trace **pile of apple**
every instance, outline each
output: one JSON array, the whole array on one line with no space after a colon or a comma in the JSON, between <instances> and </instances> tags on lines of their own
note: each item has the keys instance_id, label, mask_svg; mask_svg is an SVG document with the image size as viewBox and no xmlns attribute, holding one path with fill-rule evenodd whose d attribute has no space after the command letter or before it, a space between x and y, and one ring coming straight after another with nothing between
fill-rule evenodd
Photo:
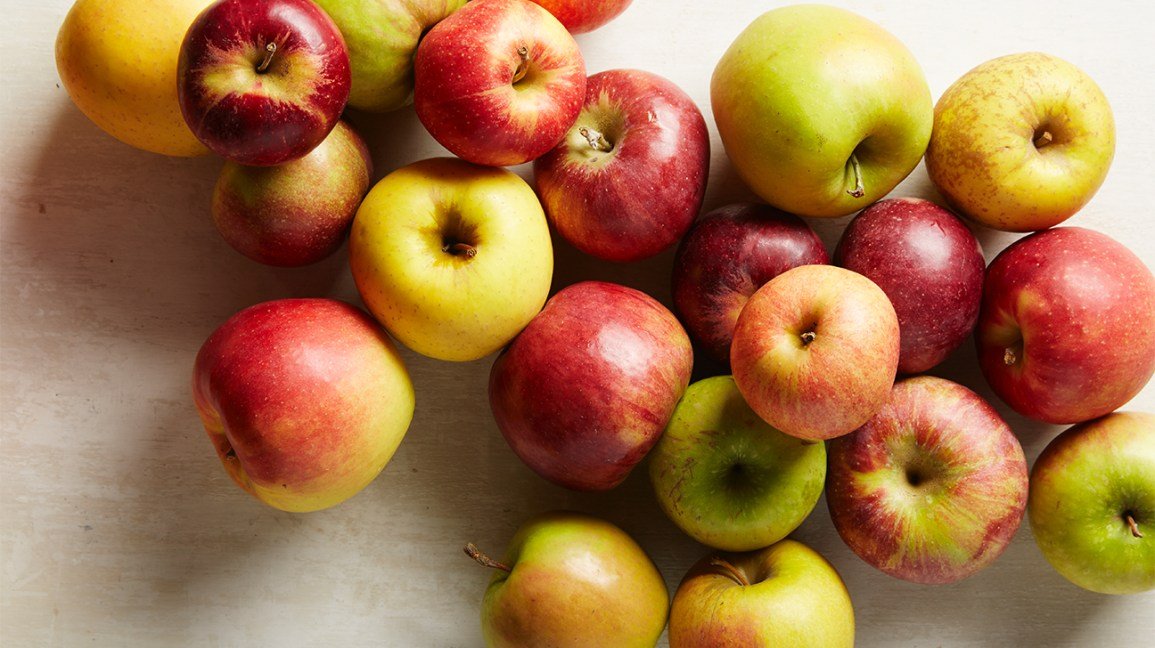
<instances>
[{"instance_id":1,"label":"pile of apple","mask_svg":"<svg viewBox=\"0 0 1155 648\"><path fill-rule=\"evenodd\" d=\"M732 166L766 204L729 205L699 217L708 170L709 138L702 114L683 90L653 73L621 69L588 75L572 33L596 28L624 10L631 0L429 0L217 0L159 0L154 7L171 18L152 31L138 29L114 0L78 0L57 38L58 66L71 98L99 126L129 144L167 155L217 154L226 159L213 199L212 216L225 240L252 259L275 266L312 264L348 242L352 275L367 310L329 299L278 300L251 306L227 320L204 344L195 361L193 395L205 427L230 477L259 500L286 511L312 511L337 504L361 490L385 467L410 425L416 395L391 337L426 357L473 361L498 351L488 384L492 414L514 453L546 480L577 490L611 490L645 458L658 504L685 533L716 550L690 569L671 603L661 575L631 537L607 522L572 512L538 515L518 531L503 562L467 546L467 554L496 570L481 611L490 645L653 646L668 623L671 646L853 644L852 602L837 572L815 551L787 538L826 494L835 528L854 553L886 574L920 583L952 583L993 564L1028 514L1040 550L1057 570L1080 587L1109 594L1155 589L1155 415L1117 412L1155 373L1155 277L1132 252L1102 233L1058 225L1078 211L1098 190L1114 154L1114 122L1107 101L1091 78L1057 57L1035 53L998 57L965 74L935 104L912 53L877 24L844 10L810 4L770 10L740 34L715 68L711 86L713 116ZM636 262L679 244L672 277L676 314L639 290L604 282L577 282L548 297L554 268L550 228L584 253L612 262ZM347 105L370 113L397 109L411 102L427 131L457 157L422 160L394 170L375 184L367 145L341 117ZM1052 441L1030 471L1015 434L988 403L968 387L926 374L973 335L989 386L1015 411L1045 422L1075 425ZM977 239L954 212L923 199L885 198L925 157L928 174L951 208L979 226L1029 233L986 265ZM854 214L831 258L804 219ZM732 373L691 383L692 342ZM502 167L533 161L534 187ZM846 110L868 101L884 110Z\"/></svg>"}]
</instances>

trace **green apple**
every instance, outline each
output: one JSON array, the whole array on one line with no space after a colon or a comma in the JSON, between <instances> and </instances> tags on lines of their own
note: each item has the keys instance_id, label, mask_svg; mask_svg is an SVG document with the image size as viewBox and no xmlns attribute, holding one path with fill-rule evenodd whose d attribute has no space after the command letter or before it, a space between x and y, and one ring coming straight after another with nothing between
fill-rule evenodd
<instances>
[{"instance_id":1,"label":"green apple","mask_svg":"<svg viewBox=\"0 0 1155 648\"><path fill-rule=\"evenodd\" d=\"M478 359L503 347L539 312L546 299L552 280L553 254L547 222L537 196L524 180L504 169L474 165L458 159L436 158L420 161L394 171L378 182L364 199L355 217L350 238L350 265L357 288L370 312L401 342L418 353L442 360L463 361Z\"/></svg>"},{"instance_id":2,"label":"green apple","mask_svg":"<svg viewBox=\"0 0 1155 648\"><path fill-rule=\"evenodd\" d=\"M745 402L731 376L718 376L699 381L688 387L650 459L650 477L659 503L668 516L686 533L703 544L730 551L746 551L765 547L778 541L797 528L812 511L823 490L826 471L825 444L788 436L763 421Z\"/></svg>"},{"instance_id":3,"label":"green apple","mask_svg":"<svg viewBox=\"0 0 1155 648\"><path fill-rule=\"evenodd\" d=\"M670 614L669 643L671 648L738 646L745 648L780 646L826 648L850 647L854 645L854 610L847 590L835 568L814 550L797 541L785 540L759 551L742 554L714 554L704 557L689 571L676 592Z\"/></svg>"},{"instance_id":4,"label":"green apple","mask_svg":"<svg viewBox=\"0 0 1155 648\"><path fill-rule=\"evenodd\" d=\"M711 82L711 101L716 124L727 154L739 176L765 201L787 212L814 217L838 217L858 211L886 195L915 168L927 147L933 119L933 102L924 74L911 53L898 39L874 23L850 11L822 5L795 5L772 10L755 19L736 39L716 66Z\"/></svg>"},{"instance_id":5,"label":"green apple","mask_svg":"<svg viewBox=\"0 0 1155 648\"><path fill-rule=\"evenodd\" d=\"M349 52L352 80L348 105L361 110L383 112L397 109L411 102L413 90L413 61L419 41L430 28L465 4L467 0L316 0L317 4L328 13L342 32Z\"/></svg>"},{"instance_id":6,"label":"green apple","mask_svg":"<svg viewBox=\"0 0 1155 648\"><path fill-rule=\"evenodd\" d=\"M1072 427L1051 441L1036 461L1030 476L1028 512L1032 532L1044 557L1061 575L1082 588L1105 594L1129 594L1155 589L1155 415L1147 413L1118 412Z\"/></svg>"},{"instance_id":7,"label":"green apple","mask_svg":"<svg viewBox=\"0 0 1155 648\"><path fill-rule=\"evenodd\" d=\"M1091 199L1105 178L1113 158L1115 146L1115 125L1109 102L1094 81L1077 67L1052 55L1034 52L1005 56L986 62L965 74L942 95L935 108L933 134L925 157L929 177L955 210L984 225L1002 230L1022 232L1046 229L1069 218Z\"/></svg>"},{"instance_id":8,"label":"green apple","mask_svg":"<svg viewBox=\"0 0 1155 648\"><path fill-rule=\"evenodd\" d=\"M465 552L482 564L496 569L483 598L481 620L487 647L519 647L586 648L598 646L653 648L666 625L669 600L664 580L649 557L628 534L607 521L575 512L551 512L532 518L516 532L502 561L491 560L470 543Z\"/></svg>"}]
</instances>

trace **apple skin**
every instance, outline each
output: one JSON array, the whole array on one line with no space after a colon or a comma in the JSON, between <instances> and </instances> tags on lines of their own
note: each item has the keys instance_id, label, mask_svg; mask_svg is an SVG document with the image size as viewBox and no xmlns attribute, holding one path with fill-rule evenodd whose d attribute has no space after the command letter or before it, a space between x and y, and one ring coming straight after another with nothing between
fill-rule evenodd
<instances>
[{"instance_id":1,"label":"apple skin","mask_svg":"<svg viewBox=\"0 0 1155 648\"><path fill-rule=\"evenodd\" d=\"M413 61L420 39L432 27L465 4L466 0L420 0L401 2L390 0L313 0L332 18L344 37L350 58L351 82L348 105L354 109L377 113L393 111L411 103L414 85Z\"/></svg>"},{"instance_id":2,"label":"apple skin","mask_svg":"<svg viewBox=\"0 0 1155 648\"><path fill-rule=\"evenodd\" d=\"M1044 557L1062 575L1077 586L1103 594L1131 594L1155 589L1155 415L1147 413L1119 412L1071 427L1051 441L1036 461L1031 473L1028 512L1032 532ZM1134 531L1126 516L1135 521Z\"/></svg>"},{"instance_id":3,"label":"apple skin","mask_svg":"<svg viewBox=\"0 0 1155 648\"><path fill-rule=\"evenodd\" d=\"M1055 424L1069 424L1097 418L1118 409L1143 389L1155 371L1155 278L1142 261L1123 245L1103 234L1082 228L1062 227L1039 232L1020 239L997 256L988 268L976 335L979 363L982 373L996 394L1016 411L1031 418Z\"/></svg>"},{"instance_id":4,"label":"apple skin","mask_svg":"<svg viewBox=\"0 0 1155 648\"><path fill-rule=\"evenodd\" d=\"M545 8L561 22L571 34L586 33L602 26L618 16L629 7L633 0L531 0L537 4Z\"/></svg>"},{"instance_id":5,"label":"apple skin","mask_svg":"<svg viewBox=\"0 0 1155 648\"><path fill-rule=\"evenodd\" d=\"M274 167L255 167L226 162L215 186L212 204L213 222L228 244L249 258L264 264L287 267L308 265L327 257L337 250L344 241L357 210L369 186L372 175L372 162L364 140L343 120L330 133L323 142L303 157Z\"/></svg>"},{"instance_id":6,"label":"apple skin","mask_svg":"<svg viewBox=\"0 0 1155 648\"><path fill-rule=\"evenodd\" d=\"M434 26L421 41L416 54L414 104L418 118L434 138L456 156L481 165L512 166L533 160L555 147L575 121L585 98L586 74L582 55L572 36L549 12L527 0L475 0Z\"/></svg>"},{"instance_id":7,"label":"apple skin","mask_svg":"<svg viewBox=\"0 0 1155 648\"><path fill-rule=\"evenodd\" d=\"M495 361L490 373L489 396L494 419L510 447L532 470L551 482L574 490L599 491L616 487L656 443L688 385L693 364L690 341L675 316L653 298L637 290L610 283L589 281L567 286L552 297L541 312Z\"/></svg>"},{"instance_id":8,"label":"apple skin","mask_svg":"<svg viewBox=\"0 0 1155 648\"><path fill-rule=\"evenodd\" d=\"M649 475L660 507L684 532L705 545L729 551L748 551L772 545L794 531L810 514L823 491L826 469L825 444L805 441L779 432L760 419L747 405L730 376L716 376L696 382L688 387L657 445L650 454Z\"/></svg>"},{"instance_id":9,"label":"apple skin","mask_svg":"<svg viewBox=\"0 0 1155 648\"><path fill-rule=\"evenodd\" d=\"M768 424L790 435L809 440L824 440L847 434L868 421L888 401L896 373L899 350L899 325L893 306L880 288L864 276L832 265L805 265L788 270L761 287L747 302L736 323L731 350L731 364L736 384L748 403Z\"/></svg>"},{"instance_id":10,"label":"apple skin","mask_svg":"<svg viewBox=\"0 0 1155 648\"><path fill-rule=\"evenodd\" d=\"M246 165L271 166L299 158L321 143L337 123L348 99L350 83L349 59L341 33L326 13L310 0L218 0L203 11L193 22L185 36L178 63L178 96L183 116L196 137L211 150L224 158Z\"/></svg>"},{"instance_id":11,"label":"apple skin","mask_svg":"<svg viewBox=\"0 0 1155 648\"><path fill-rule=\"evenodd\" d=\"M896 383L890 401L863 427L828 444L827 503L834 526L847 545L867 563L896 578L924 584L944 584L964 579L990 565L1007 547L1021 523L1027 501L1028 477L1025 455L1013 432L985 400L960 384L932 376L916 376Z\"/></svg>"},{"instance_id":12,"label":"apple skin","mask_svg":"<svg viewBox=\"0 0 1155 648\"><path fill-rule=\"evenodd\" d=\"M836 217L856 212L886 195L918 165L929 141L933 119L932 97L919 63L902 43L878 25L850 11L822 5L794 5L771 10L755 20L735 40L714 69L710 89L712 109L725 150L739 176L766 202L787 212L810 217Z\"/></svg>"},{"instance_id":13,"label":"apple skin","mask_svg":"<svg viewBox=\"0 0 1155 648\"><path fill-rule=\"evenodd\" d=\"M336 505L362 490L381 472L405 435L414 411L414 389L401 357L384 332L366 313L348 303L327 299L283 299L255 305L232 316L207 339L196 357L192 385L194 400L204 426L228 474L243 489L270 506L290 512L314 511Z\"/></svg>"},{"instance_id":14,"label":"apple skin","mask_svg":"<svg viewBox=\"0 0 1155 648\"><path fill-rule=\"evenodd\" d=\"M698 560L676 590L670 613L668 637L670 648L714 648L722 646L740 646L746 648L784 646L803 648L851 648L854 644L855 628L854 611L848 591L835 568L820 554L802 543L787 539L759 551L741 554L715 553Z\"/></svg>"},{"instance_id":15,"label":"apple skin","mask_svg":"<svg viewBox=\"0 0 1155 648\"><path fill-rule=\"evenodd\" d=\"M668 613L668 591L660 572L641 547L625 532L607 521L576 512L556 511L535 516L522 525L511 540L501 565L510 569L496 568L482 602L481 623L486 645L492 648L586 648L594 646L653 647L664 630Z\"/></svg>"},{"instance_id":16,"label":"apple skin","mask_svg":"<svg viewBox=\"0 0 1155 648\"><path fill-rule=\"evenodd\" d=\"M706 186L710 157L709 136L704 119L692 99L669 80L645 71L618 69L594 74L587 79L585 103L576 121L556 147L533 162L535 184L548 218L561 236L583 252L608 261L629 262L651 257L676 243L690 227L701 206Z\"/></svg>"},{"instance_id":17,"label":"apple skin","mask_svg":"<svg viewBox=\"0 0 1155 648\"><path fill-rule=\"evenodd\" d=\"M355 217L349 244L351 270L359 293L372 314L404 345L425 356L448 361L472 361L498 351L523 329L541 309L549 293L553 269L553 253L548 225L536 195L526 182L510 171L471 164L458 159L432 158L401 167L378 182L363 201Z\"/></svg>"},{"instance_id":18,"label":"apple skin","mask_svg":"<svg viewBox=\"0 0 1155 648\"><path fill-rule=\"evenodd\" d=\"M673 264L672 291L675 310L693 339L716 361L728 366L733 332L742 308L757 289L778 275L797 266L828 263L829 259L821 238L801 219L766 205L745 203L720 207L700 217L681 241Z\"/></svg>"},{"instance_id":19,"label":"apple skin","mask_svg":"<svg viewBox=\"0 0 1155 648\"><path fill-rule=\"evenodd\" d=\"M921 373L939 364L971 334L977 321L984 279L985 261L981 247L972 233L955 215L930 201L914 198L897 198L879 201L856 216L845 229L834 253L834 263L870 278L886 293L895 309L900 324L900 349L898 372L908 374Z\"/></svg>"},{"instance_id":20,"label":"apple skin","mask_svg":"<svg viewBox=\"0 0 1155 648\"><path fill-rule=\"evenodd\" d=\"M998 57L969 71L942 94L935 108L933 134L925 157L928 176L953 208L976 222L996 229L1019 232L1041 230L1061 223L1082 208L1100 188L1113 159L1115 147L1115 125L1111 108L1102 91L1088 75L1063 59L1035 52Z\"/></svg>"}]
</instances>

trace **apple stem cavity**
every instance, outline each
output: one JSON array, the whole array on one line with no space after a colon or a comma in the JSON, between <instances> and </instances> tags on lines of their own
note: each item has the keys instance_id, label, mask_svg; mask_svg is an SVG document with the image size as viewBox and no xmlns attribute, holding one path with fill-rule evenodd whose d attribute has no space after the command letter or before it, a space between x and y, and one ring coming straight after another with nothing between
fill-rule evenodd
<instances>
[{"instance_id":1,"label":"apple stem cavity","mask_svg":"<svg viewBox=\"0 0 1155 648\"><path fill-rule=\"evenodd\" d=\"M750 586L751 584L744 574L729 562L722 558L716 556L711 558L709 565L722 569L726 574L730 578L738 584L742 586Z\"/></svg>"},{"instance_id":2,"label":"apple stem cavity","mask_svg":"<svg viewBox=\"0 0 1155 648\"><path fill-rule=\"evenodd\" d=\"M522 80L525 76L528 70L529 65L529 55L528 48L524 45L517 48L517 53L520 58L520 62L514 72L512 83L515 84Z\"/></svg>"},{"instance_id":3,"label":"apple stem cavity","mask_svg":"<svg viewBox=\"0 0 1155 648\"><path fill-rule=\"evenodd\" d=\"M601 132L585 127L580 127L579 132L587 141L590 147L598 151L604 152L608 152L612 150L613 146L605 137Z\"/></svg>"},{"instance_id":4,"label":"apple stem cavity","mask_svg":"<svg viewBox=\"0 0 1155 648\"><path fill-rule=\"evenodd\" d=\"M1125 518L1128 525L1132 534L1136 538L1143 538L1144 536L1140 531L1137 522L1131 514L1126 514Z\"/></svg>"},{"instance_id":5,"label":"apple stem cavity","mask_svg":"<svg viewBox=\"0 0 1155 648\"><path fill-rule=\"evenodd\" d=\"M847 190L847 193L856 198L862 198L865 194L865 190L863 178L859 162L855 154L852 154L849 159L850 164L854 173L855 179L855 188Z\"/></svg>"},{"instance_id":6,"label":"apple stem cavity","mask_svg":"<svg viewBox=\"0 0 1155 648\"><path fill-rule=\"evenodd\" d=\"M267 70L277 50L277 46L275 42L270 42L265 46L266 53L262 61L256 69L256 73L265 73Z\"/></svg>"},{"instance_id":7,"label":"apple stem cavity","mask_svg":"<svg viewBox=\"0 0 1155 648\"><path fill-rule=\"evenodd\" d=\"M477 546L472 543L467 543L464 548L464 552L471 558L483 566L491 568L499 569L508 573L512 571L510 567L491 558L479 550Z\"/></svg>"}]
</instances>

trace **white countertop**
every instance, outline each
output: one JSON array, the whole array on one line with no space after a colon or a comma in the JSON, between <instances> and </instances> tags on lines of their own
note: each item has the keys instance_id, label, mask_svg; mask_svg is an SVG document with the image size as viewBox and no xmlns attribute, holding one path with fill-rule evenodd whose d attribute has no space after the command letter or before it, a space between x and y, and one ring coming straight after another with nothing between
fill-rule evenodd
<instances>
[{"instance_id":1,"label":"white countertop","mask_svg":"<svg viewBox=\"0 0 1155 648\"><path fill-rule=\"evenodd\" d=\"M659 565L672 592L687 568L706 550L679 532L658 509L643 471L609 494L575 494L550 485L526 469L507 447L490 415L485 394L490 359L456 366L405 354L417 391L417 412L407 437L385 472L366 491L335 509L303 516L277 512L246 496L228 479L199 424L188 388L193 357L206 336L231 313L259 301L291 296L329 296L358 302L343 251L317 266L287 271L262 267L227 248L209 221L209 199L220 161L169 159L131 149L103 134L70 103L54 71L53 42L70 0L7 0L0 56L4 67L0 106L2 249L0 376L0 644L7 646L310 645L479 646L478 606L489 574L460 552L466 540L499 554L518 525L533 512L570 507L604 516L631 532ZM1090 205L1068 222L1109 233L1155 268L1155 127L1155 58L1151 54L1151 9L1137 0L1083 2L858 0L838 3L880 22L908 45L925 68L934 97L969 68L998 55L1027 50L1049 51L1082 67L1100 84L1113 104L1118 127L1118 151L1107 181ZM841 571L854 601L861 646L1155 646L1155 592L1119 598L1092 594L1069 584L1044 562L1025 523L1007 552L987 571L954 585L928 588L895 580L865 565L842 544L822 502L794 536L822 552ZM697 100L712 127L714 151L706 208L750 197L725 160L708 108L708 83L714 64L743 26L776 3L746 0L637 0L616 22L579 39L590 71L632 66L668 76ZM409 109L385 116L352 115L374 149L378 176L415 159L443 154ZM559 244L555 286L596 277L643 288L668 304L672 252L630 267L601 264ZM995 400L1032 459L1061 428L1029 422ZM969 343L938 372L988 395ZM934 196L921 166L895 194ZM1017 236L981 230L988 260ZM814 223L831 250L846 219ZM1155 384L1151 384L1127 408L1155 412Z\"/></svg>"}]
</instances>

